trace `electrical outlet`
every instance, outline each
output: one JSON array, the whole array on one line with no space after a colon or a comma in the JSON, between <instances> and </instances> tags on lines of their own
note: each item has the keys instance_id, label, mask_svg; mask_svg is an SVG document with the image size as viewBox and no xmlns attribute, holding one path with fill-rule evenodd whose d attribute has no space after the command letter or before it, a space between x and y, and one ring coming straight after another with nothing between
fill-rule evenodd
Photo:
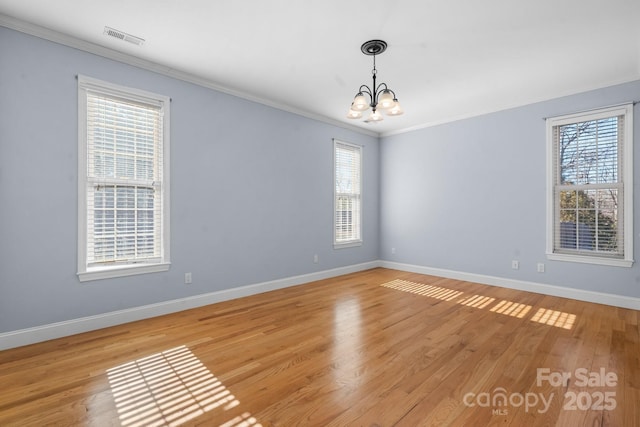
<instances>
[{"instance_id":1,"label":"electrical outlet","mask_svg":"<svg viewBox=\"0 0 640 427\"><path fill-rule=\"evenodd\" d=\"M516 269L515 270L519 269L519 261L517 260L512 260L512 269Z\"/></svg>"},{"instance_id":2,"label":"electrical outlet","mask_svg":"<svg viewBox=\"0 0 640 427\"><path fill-rule=\"evenodd\" d=\"M537 266L537 272L540 273L544 273L545 271L545 264L543 263L538 263Z\"/></svg>"},{"instance_id":3,"label":"electrical outlet","mask_svg":"<svg viewBox=\"0 0 640 427\"><path fill-rule=\"evenodd\" d=\"M191 284L192 282L192 273L188 272L189 273L185 273L184 282L186 284Z\"/></svg>"},{"instance_id":4,"label":"electrical outlet","mask_svg":"<svg viewBox=\"0 0 640 427\"><path fill-rule=\"evenodd\" d=\"M319 259L318 254L314 254L313 261L313 262L317 264L319 261Z\"/></svg>"},{"instance_id":5,"label":"electrical outlet","mask_svg":"<svg viewBox=\"0 0 640 427\"><path fill-rule=\"evenodd\" d=\"M391 248L391 254L396 254L396 248Z\"/></svg>"}]
</instances>

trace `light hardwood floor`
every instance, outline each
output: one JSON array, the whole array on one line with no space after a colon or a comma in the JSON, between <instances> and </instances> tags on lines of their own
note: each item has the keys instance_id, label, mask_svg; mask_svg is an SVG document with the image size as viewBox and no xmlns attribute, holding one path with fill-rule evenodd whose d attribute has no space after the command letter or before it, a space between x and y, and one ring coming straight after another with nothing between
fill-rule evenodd
<instances>
[{"instance_id":1,"label":"light hardwood floor","mask_svg":"<svg viewBox=\"0 0 640 427\"><path fill-rule=\"evenodd\" d=\"M0 352L0 426L88 425L99 426L173 425L236 426L483 426L488 425L521 426L640 426L640 343L637 311L380 268L155 318Z\"/></svg>"}]
</instances>

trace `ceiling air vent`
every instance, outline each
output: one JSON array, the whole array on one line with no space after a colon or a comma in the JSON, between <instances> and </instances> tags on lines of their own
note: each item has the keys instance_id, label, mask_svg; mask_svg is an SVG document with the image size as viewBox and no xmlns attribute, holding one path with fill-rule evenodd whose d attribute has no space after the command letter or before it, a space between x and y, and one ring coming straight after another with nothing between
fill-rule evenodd
<instances>
[{"instance_id":1,"label":"ceiling air vent","mask_svg":"<svg viewBox=\"0 0 640 427\"><path fill-rule=\"evenodd\" d=\"M139 46L143 44L145 40L141 38L131 35L119 30L114 29L110 27L105 26L103 34L131 43L135 45Z\"/></svg>"}]
</instances>

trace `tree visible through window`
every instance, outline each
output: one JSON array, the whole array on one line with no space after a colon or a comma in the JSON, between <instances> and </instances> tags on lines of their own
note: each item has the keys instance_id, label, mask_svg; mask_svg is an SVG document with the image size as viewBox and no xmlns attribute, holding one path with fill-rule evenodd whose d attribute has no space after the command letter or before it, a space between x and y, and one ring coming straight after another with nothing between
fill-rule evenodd
<instances>
[{"instance_id":1,"label":"tree visible through window","mask_svg":"<svg viewBox=\"0 0 640 427\"><path fill-rule=\"evenodd\" d=\"M587 114L548 119L552 157L552 189L553 199L551 253L581 256L631 260L629 241L625 246L625 229L631 227L630 221L625 221L625 205L629 203L631 180L624 174L625 158L631 155L630 133L631 107L601 110Z\"/></svg>"}]
</instances>

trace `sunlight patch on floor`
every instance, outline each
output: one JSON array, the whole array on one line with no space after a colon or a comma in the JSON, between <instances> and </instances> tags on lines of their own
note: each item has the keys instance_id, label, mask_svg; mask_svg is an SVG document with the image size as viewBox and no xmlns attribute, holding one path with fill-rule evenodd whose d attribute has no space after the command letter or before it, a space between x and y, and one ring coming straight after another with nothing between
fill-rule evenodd
<instances>
[{"instance_id":1,"label":"sunlight patch on floor","mask_svg":"<svg viewBox=\"0 0 640 427\"><path fill-rule=\"evenodd\" d=\"M458 302L463 305L472 307L477 308L485 308L495 300L495 298L485 296L477 295L471 295L473 296L465 297Z\"/></svg>"},{"instance_id":2,"label":"sunlight patch on floor","mask_svg":"<svg viewBox=\"0 0 640 427\"><path fill-rule=\"evenodd\" d=\"M158 353L111 368L107 372L114 400L116 404L122 427L150 426L178 426L214 409L228 410L241 404L230 392L203 364L186 346L180 346L175 348ZM261 426L250 414L246 413L225 423L225 427L238 427Z\"/></svg>"},{"instance_id":3,"label":"sunlight patch on floor","mask_svg":"<svg viewBox=\"0 0 640 427\"><path fill-rule=\"evenodd\" d=\"M566 329L572 329L575 323L576 319L576 315L564 312L548 309L540 308L534 315L531 319L533 321L544 324L558 327Z\"/></svg>"},{"instance_id":4,"label":"sunlight patch on floor","mask_svg":"<svg viewBox=\"0 0 640 427\"><path fill-rule=\"evenodd\" d=\"M460 296L463 292L435 286L396 279L381 285L390 288L413 293L446 301L450 301Z\"/></svg>"},{"instance_id":5,"label":"sunlight patch on floor","mask_svg":"<svg viewBox=\"0 0 640 427\"><path fill-rule=\"evenodd\" d=\"M489 310L493 312L518 318L522 318L531 310L532 306L524 304L506 300L501 301Z\"/></svg>"},{"instance_id":6,"label":"sunlight patch on floor","mask_svg":"<svg viewBox=\"0 0 640 427\"><path fill-rule=\"evenodd\" d=\"M507 300L502 300L494 304L495 298L476 294L467 294L461 291L420 283L397 279L381 284L380 286L446 301L474 308L483 309L488 309L492 312L521 319L528 315L533 308L531 305L516 302ZM540 308L529 320L551 326L567 329L572 329L576 322L576 315L543 308Z\"/></svg>"}]
</instances>

